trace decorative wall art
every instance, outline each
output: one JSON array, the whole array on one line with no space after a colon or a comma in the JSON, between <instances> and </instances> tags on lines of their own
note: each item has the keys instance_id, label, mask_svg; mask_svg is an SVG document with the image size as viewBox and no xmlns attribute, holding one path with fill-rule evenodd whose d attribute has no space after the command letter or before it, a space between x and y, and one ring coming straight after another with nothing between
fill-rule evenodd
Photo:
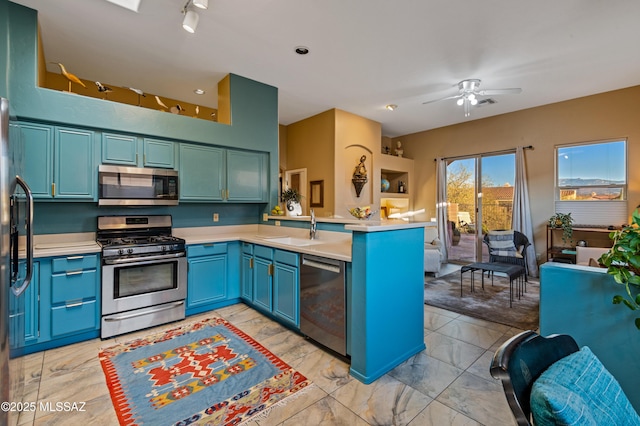
<instances>
[{"instance_id":1,"label":"decorative wall art","mask_svg":"<svg viewBox=\"0 0 640 426\"><path fill-rule=\"evenodd\" d=\"M324 207L324 180L319 180L315 181L310 181L310 207Z\"/></svg>"},{"instance_id":2,"label":"decorative wall art","mask_svg":"<svg viewBox=\"0 0 640 426\"><path fill-rule=\"evenodd\" d=\"M368 181L367 173L366 168L364 163L366 159L366 155L362 155L358 164L355 168L352 179L352 182L356 191L356 196L359 197L364 186Z\"/></svg>"}]
</instances>

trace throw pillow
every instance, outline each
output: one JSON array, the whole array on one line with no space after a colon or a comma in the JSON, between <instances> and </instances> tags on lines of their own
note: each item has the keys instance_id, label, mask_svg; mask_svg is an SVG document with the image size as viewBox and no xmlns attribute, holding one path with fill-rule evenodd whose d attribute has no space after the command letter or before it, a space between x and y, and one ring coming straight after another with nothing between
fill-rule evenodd
<instances>
[{"instance_id":1,"label":"throw pillow","mask_svg":"<svg viewBox=\"0 0 640 426\"><path fill-rule=\"evenodd\" d=\"M533 385L530 398L530 406L536 426L555 425L623 425L636 426L640 425L640 418L633 408L617 381L606 369L586 345L580 350L556 362L540 375Z\"/></svg>"},{"instance_id":2,"label":"throw pillow","mask_svg":"<svg viewBox=\"0 0 640 426\"><path fill-rule=\"evenodd\" d=\"M519 254L516 249L513 239L513 230L507 230L503 231L489 231L487 238L488 239L490 254L498 256L502 256L515 257Z\"/></svg>"}]
</instances>

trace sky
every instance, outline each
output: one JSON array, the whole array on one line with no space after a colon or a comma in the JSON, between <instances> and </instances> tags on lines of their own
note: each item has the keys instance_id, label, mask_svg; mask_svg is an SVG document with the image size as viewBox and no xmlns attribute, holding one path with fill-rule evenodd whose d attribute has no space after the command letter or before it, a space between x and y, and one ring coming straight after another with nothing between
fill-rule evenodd
<instances>
[{"instance_id":1,"label":"sky","mask_svg":"<svg viewBox=\"0 0 640 426\"><path fill-rule=\"evenodd\" d=\"M514 185L515 177L515 154L508 154L504 155L482 157L482 175L490 180L494 186L503 186L507 183L512 186ZM450 165L449 172L455 172L458 166L463 165L470 172L475 173L474 159L466 159L462 160L458 160Z\"/></svg>"},{"instance_id":2,"label":"sky","mask_svg":"<svg viewBox=\"0 0 640 426\"><path fill-rule=\"evenodd\" d=\"M625 163L626 165L625 144L624 140L617 142L567 146L558 148L558 167L560 179L572 178L593 179L605 179L615 181L624 181L626 177Z\"/></svg>"}]
</instances>

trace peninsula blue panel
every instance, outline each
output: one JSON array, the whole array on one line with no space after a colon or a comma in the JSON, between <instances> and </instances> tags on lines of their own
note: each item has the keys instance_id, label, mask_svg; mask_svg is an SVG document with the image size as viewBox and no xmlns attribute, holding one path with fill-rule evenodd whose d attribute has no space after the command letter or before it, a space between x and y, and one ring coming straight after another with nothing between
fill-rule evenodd
<instances>
[{"instance_id":1,"label":"peninsula blue panel","mask_svg":"<svg viewBox=\"0 0 640 426\"><path fill-rule=\"evenodd\" d=\"M425 348L424 339L424 228L407 229L378 232L353 232L352 247L351 317L350 326L351 365L350 372L357 379L367 384L372 382Z\"/></svg>"}]
</instances>

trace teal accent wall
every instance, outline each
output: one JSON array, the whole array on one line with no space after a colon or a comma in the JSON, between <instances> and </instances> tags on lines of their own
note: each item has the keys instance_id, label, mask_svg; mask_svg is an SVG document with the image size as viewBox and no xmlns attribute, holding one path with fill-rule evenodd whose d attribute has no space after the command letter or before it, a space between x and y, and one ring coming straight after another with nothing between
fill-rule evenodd
<instances>
[{"instance_id":1,"label":"teal accent wall","mask_svg":"<svg viewBox=\"0 0 640 426\"><path fill-rule=\"evenodd\" d=\"M0 93L9 99L12 116L19 120L30 121L93 129L99 131L134 134L186 142L260 151L269 153L269 203L249 206L238 204L208 204L209 211L225 212L218 224L223 224L223 217L230 218L227 224L246 223L259 223L263 212L269 212L269 206L277 203L278 173L278 88L236 75L230 74L230 87L232 126L98 99L37 87L38 34L37 12L6 0L0 0L0 65L5 71L0 86ZM65 206L54 203L36 205L36 233L85 232L89 222L95 223L95 216L103 214L127 214L103 208L91 203L73 203ZM204 205L189 206L183 205L170 209L176 226L193 226L212 225L211 216ZM162 208L148 209L151 214L166 214ZM185 225L191 221L200 225Z\"/></svg>"},{"instance_id":2,"label":"teal accent wall","mask_svg":"<svg viewBox=\"0 0 640 426\"><path fill-rule=\"evenodd\" d=\"M34 204L34 234L70 233L79 232L96 232L97 216L118 215L172 215L173 228L254 224L262 209L262 205L256 204L201 204L187 203L169 207L165 206L133 208L99 206L95 203L57 202L43 202ZM219 221L214 223L212 219L214 213L219 213Z\"/></svg>"}]
</instances>

